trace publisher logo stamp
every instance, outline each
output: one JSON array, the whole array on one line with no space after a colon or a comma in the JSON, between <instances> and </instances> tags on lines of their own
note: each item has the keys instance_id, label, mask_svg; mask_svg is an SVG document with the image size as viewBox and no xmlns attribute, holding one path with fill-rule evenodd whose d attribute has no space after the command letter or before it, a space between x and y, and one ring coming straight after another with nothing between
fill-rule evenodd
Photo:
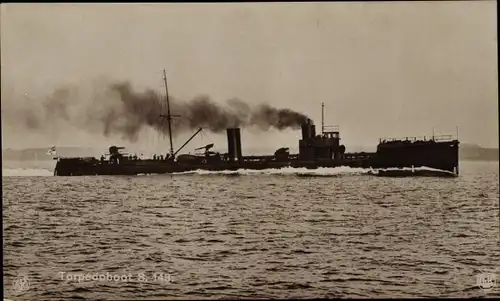
<instances>
[{"instance_id":1,"label":"publisher logo stamp","mask_svg":"<svg viewBox=\"0 0 500 301\"><path fill-rule=\"evenodd\" d=\"M29 290L30 286L30 282L27 276L26 275L22 275L17 277L14 279L12 290L16 295L21 294Z\"/></svg>"},{"instance_id":2,"label":"publisher logo stamp","mask_svg":"<svg viewBox=\"0 0 500 301\"><path fill-rule=\"evenodd\" d=\"M497 284L496 275L493 273L481 273L476 276L477 278L477 283L478 287L485 291L489 291L493 289Z\"/></svg>"}]
</instances>

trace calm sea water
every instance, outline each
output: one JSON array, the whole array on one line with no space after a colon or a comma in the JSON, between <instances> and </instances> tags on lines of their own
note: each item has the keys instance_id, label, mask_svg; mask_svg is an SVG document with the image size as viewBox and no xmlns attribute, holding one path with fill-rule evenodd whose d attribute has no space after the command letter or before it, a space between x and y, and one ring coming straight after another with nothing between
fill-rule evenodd
<instances>
[{"instance_id":1,"label":"calm sea water","mask_svg":"<svg viewBox=\"0 0 500 301\"><path fill-rule=\"evenodd\" d=\"M489 272L500 276L499 213L499 167L497 162L463 162L459 178L381 178L353 169L327 169L305 174L298 170L252 173L198 173L177 175L94 177L59 177L31 175L51 175L50 171L36 169L14 170L12 164L3 170L4 295L12 300L121 299L319 298L332 297L500 297L500 285L487 292L477 286L477 274Z\"/></svg>"}]
</instances>

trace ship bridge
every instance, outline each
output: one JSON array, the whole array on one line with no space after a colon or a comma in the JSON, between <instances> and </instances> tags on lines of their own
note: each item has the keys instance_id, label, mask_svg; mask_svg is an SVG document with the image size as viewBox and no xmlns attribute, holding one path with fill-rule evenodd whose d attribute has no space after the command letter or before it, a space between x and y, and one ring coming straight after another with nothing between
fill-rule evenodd
<instances>
[{"instance_id":1,"label":"ship bridge","mask_svg":"<svg viewBox=\"0 0 500 301\"><path fill-rule=\"evenodd\" d=\"M339 126L322 126L322 133L318 135L316 133L316 129L311 119L308 119L302 126L302 138L299 142L299 159L306 161L314 161L324 159L340 159L345 151L345 146L340 145L340 141Z\"/></svg>"},{"instance_id":2,"label":"ship bridge","mask_svg":"<svg viewBox=\"0 0 500 301\"><path fill-rule=\"evenodd\" d=\"M324 126L323 124L322 129L322 137L325 138L336 138L340 139L339 131L339 127L338 125Z\"/></svg>"}]
</instances>

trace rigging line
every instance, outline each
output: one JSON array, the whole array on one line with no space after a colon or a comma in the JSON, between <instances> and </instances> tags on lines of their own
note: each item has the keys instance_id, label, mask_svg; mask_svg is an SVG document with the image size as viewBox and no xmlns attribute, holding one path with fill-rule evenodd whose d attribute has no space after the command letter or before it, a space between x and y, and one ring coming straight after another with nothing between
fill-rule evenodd
<instances>
[{"instance_id":1,"label":"rigging line","mask_svg":"<svg viewBox=\"0 0 500 301\"><path fill-rule=\"evenodd\" d=\"M160 137L163 130L163 121L161 120L159 124L159 129L156 144L155 149L160 143ZM163 114L163 102L161 98L163 96L159 96L157 102L158 107L159 105L160 114Z\"/></svg>"}]
</instances>

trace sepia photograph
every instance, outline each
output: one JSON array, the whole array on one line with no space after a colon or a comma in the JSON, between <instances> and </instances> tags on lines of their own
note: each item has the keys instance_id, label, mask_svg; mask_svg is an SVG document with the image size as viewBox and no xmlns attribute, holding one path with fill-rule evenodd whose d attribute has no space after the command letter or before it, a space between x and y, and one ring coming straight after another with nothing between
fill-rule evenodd
<instances>
[{"instance_id":1,"label":"sepia photograph","mask_svg":"<svg viewBox=\"0 0 500 301\"><path fill-rule=\"evenodd\" d=\"M0 3L3 283L3 300L161 300L423 298L500 298L500 230L497 1L196 2L175 3Z\"/></svg>"}]
</instances>

